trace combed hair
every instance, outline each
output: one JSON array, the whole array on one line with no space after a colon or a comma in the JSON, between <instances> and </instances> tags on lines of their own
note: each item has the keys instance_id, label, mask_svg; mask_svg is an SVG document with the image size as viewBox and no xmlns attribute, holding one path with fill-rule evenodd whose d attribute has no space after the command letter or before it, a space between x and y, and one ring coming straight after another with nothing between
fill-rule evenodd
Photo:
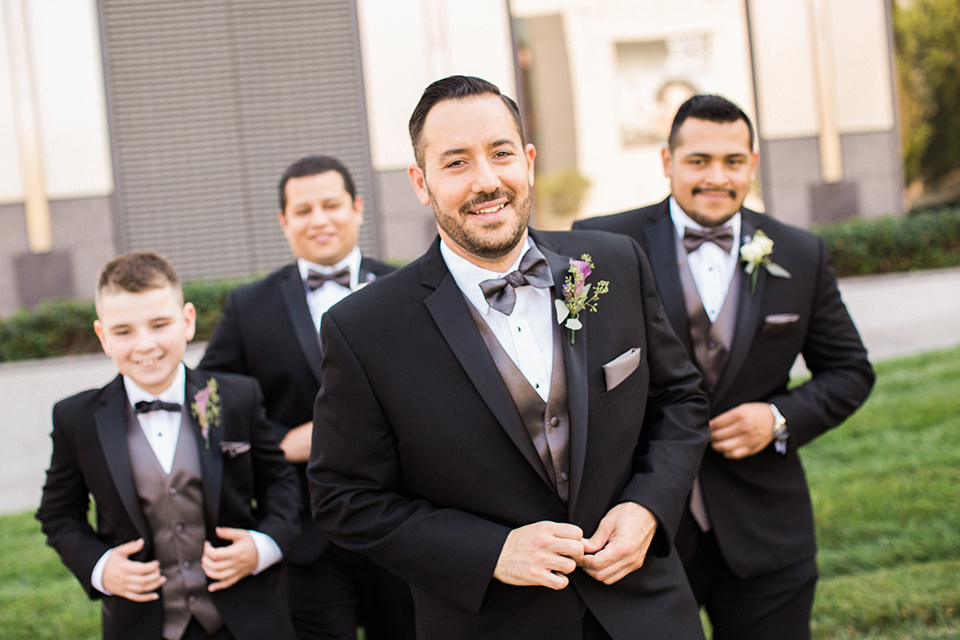
<instances>
[{"instance_id":1,"label":"combed hair","mask_svg":"<svg viewBox=\"0 0 960 640\"><path fill-rule=\"evenodd\" d=\"M278 184L280 211L285 211L287 200L285 189L287 183L290 179L313 176L332 171L336 171L342 176L345 188L352 200L356 200L356 191L354 182L350 173L346 166L333 157L322 155L314 155L301 158L286 168Z\"/></svg>"},{"instance_id":2,"label":"combed hair","mask_svg":"<svg viewBox=\"0 0 960 640\"><path fill-rule=\"evenodd\" d=\"M426 88L410 118L408 128L417 164L422 168L424 167L423 159L422 130L429 111L437 104L442 101L486 95L498 96L508 108L516 124L523 146L525 141L519 107L513 99L501 93L497 86L478 77L455 75L435 81Z\"/></svg>"},{"instance_id":3,"label":"combed hair","mask_svg":"<svg viewBox=\"0 0 960 640\"><path fill-rule=\"evenodd\" d=\"M179 279L173 267L165 258L154 252L135 252L118 256L104 265L99 274L96 295L98 301L102 292L120 292L139 293L149 290L170 286L183 297Z\"/></svg>"},{"instance_id":4,"label":"combed hair","mask_svg":"<svg viewBox=\"0 0 960 640\"><path fill-rule=\"evenodd\" d=\"M699 94L691 97L680 106L674 118L668 140L668 144L671 151L679 144L678 133L681 126L688 118L692 118L719 123L727 123L742 120L747 124L749 132L750 148L754 149L754 131L750 119L740 107L722 96L709 94Z\"/></svg>"}]
</instances>

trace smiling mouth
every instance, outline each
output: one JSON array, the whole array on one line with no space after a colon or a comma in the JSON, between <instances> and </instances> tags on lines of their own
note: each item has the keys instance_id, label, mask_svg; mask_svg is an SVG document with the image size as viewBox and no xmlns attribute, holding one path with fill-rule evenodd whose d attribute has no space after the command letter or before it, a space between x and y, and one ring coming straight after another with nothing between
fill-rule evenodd
<instances>
[{"instance_id":1,"label":"smiling mouth","mask_svg":"<svg viewBox=\"0 0 960 640\"><path fill-rule=\"evenodd\" d=\"M140 366L145 366L147 367L155 365L160 359L160 355L156 357L147 359L142 359L137 362Z\"/></svg>"},{"instance_id":2,"label":"smiling mouth","mask_svg":"<svg viewBox=\"0 0 960 640\"><path fill-rule=\"evenodd\" d=\"M479 215L490 214L495 213L500 210L507 206L507 202L494 206L469 212L474 215Z\"/></svg>"}]
</instances>

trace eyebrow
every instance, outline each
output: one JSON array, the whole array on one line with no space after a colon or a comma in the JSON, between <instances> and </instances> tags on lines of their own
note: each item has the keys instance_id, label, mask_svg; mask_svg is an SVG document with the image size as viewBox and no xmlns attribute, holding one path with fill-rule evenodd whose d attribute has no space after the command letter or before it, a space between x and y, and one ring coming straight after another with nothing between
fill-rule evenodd
<instances>
[{"instance_id":1,"label":"eyebrow","mask_svg":"<svg viewBox=\"0 0 960 640\"><path fill-rule=\"evenodd\" d=\"M748 154L740 152L733 153L716 156L713 154L705 152L694 152L686 155L685 158L706 158L721 157L725 159L738 158L747 158Z\"/></svg>"},{"instance_id":2,"label":"eyebrow","mask_svg":"<svg viewBox=\"0 0 960 640\"><path fill-rule=\"evenodd\" d=\"M465 148L457 148L446 150L440 154L440 160L444 159L448 157L462 155L468 153L468 149L464 147ZM516 148L516 142L508 137L503 139L499 139L488 145L488 148L496 148L504 146L510 146Z\"/></svg>"}]
</instances>

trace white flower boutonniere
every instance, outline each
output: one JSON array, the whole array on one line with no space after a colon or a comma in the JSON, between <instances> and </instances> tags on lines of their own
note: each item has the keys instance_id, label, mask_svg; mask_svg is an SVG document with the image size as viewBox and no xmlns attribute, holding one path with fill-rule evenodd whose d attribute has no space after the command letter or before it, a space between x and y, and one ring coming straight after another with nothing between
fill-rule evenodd
<instances>
[{"instance_id":1,"label":"white flower boutonniere","mask_svg":"<svg viewBox=\"0 0 960 640\"><path fill-rule=\"evenodd\" d=\"M741 260L746 263L745 272L751 276L750 295L754 294L760 266L767 270L772 276L789 279L791 275L786 269L771 261L769 256L773 253L773 241L762 230L758 230L752 239L741 247L740 252Z\"/></svg>"},{"instance_id":2,"label":"white flower boutonniere","mask_svg":"<svg viewBox=\"0 0 960 640\"><path fill-rule=\"evenodd\" d=\"M586 308L593 312L597 311L596 305L598 298L609 290L609 282L605 280L599 281L593 289L591 295L591 284L586 283L586 279L592 272L594 266L590 254L583 254L580 260L570 259L570 267L563 288L564 300L555 300L558 324L562 324L570 330L570 341L573 345L575 341L575 331L581 329L583 325L578 316L580 312Z\"/></svg>"},{"instance_id":3,"label":"white flower boutonniere","mask_svg":"<svg viewBox=\"0 0 960 640\"><path fill-rule=\"evenodd\" d=\"M194 395L192 403L190 407L192 415L196 418L201 429L201 435L204 441L205 448L209 450L209 441L210 429L220 425L221 415L220 399L218 393L218 385L216 379L210 378L206 386Z\"/></svg>"}]
</instances>

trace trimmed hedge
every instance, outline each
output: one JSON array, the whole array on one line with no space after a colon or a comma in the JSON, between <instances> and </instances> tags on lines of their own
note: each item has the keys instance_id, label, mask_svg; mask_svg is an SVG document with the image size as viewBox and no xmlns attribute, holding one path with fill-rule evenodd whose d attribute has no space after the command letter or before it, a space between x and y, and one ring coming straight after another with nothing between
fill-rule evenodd
<instances>
[{"instance_id":1,"label":"trimmed hedge","mask_svg":"<svg viewBox=\"0 0 960 640\"><path fill-rule=\"evenodd\" d=\"M52 299L43 301L30 310L23 308L0 322L0 362L5 362L66 355L94 353L100 352L99 342L93 330L93 323L96 318L94 304L91 300ZM221 281L217 282L190 282L183 285L185 300L192 302L197 309L197 326L196 341L208 340L219 318L229 292L244 281Z\"/></svg>"},{"instance_id":2,"label":"trimmed hedge","mask_svg":"<svg viewBox=\"0 0 960 640\"><path fill-rule=\"evenodd\" d=\"M833 268L840 277L960 266L960 208L921 211L904 218L885 217L876 219L857 219L815 228L814 232L824 238L831 255Z\"/></svg>"}]
</instances>

